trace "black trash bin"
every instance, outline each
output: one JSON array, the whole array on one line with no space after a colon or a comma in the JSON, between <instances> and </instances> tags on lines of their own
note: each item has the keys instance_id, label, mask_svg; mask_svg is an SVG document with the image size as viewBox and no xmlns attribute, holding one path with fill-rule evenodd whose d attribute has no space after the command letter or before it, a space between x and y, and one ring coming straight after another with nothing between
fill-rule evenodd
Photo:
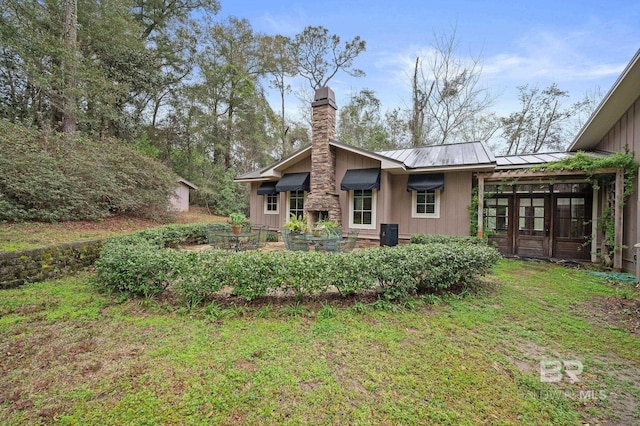
<instances>
[{"instance_id":1,"label":"black trash bin","mask_svg":"<svg viewBox=\"0 0 640 426\"><path fill-rule=\"evenodd\" d=\"M381 224L380 237L380 246L398 246L398 224Z\"/></svg>"}]
</instances>

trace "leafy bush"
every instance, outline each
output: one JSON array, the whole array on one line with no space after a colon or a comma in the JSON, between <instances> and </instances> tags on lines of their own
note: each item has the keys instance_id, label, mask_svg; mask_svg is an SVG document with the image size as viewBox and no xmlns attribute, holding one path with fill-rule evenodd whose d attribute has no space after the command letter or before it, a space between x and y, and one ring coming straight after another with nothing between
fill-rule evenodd
<instances>
[{"instance_id":1,"label":"leafy bush","mask_svg":"<svg viewBox=\"0 0 640 426\"><path fill-rule=\"evenodd\" d=\"M181 252L166 248L192 240L197 241L205 236L211 226L229 226L228 225L175 225L142 231L134 235L110 240L103 247L101 257L96 265L99 280L107 287L133 295L151 296L160 293L170 284L180 300L189 307L202 303L211 294L227 286L236 295L250 300L279 292L286 292L299 296L316 295L334 287L343 295L379 288L385 301L405 300L409 296L422 292L436 292L449 289L456 285L466 286L475 283L480 276L487 273L500 257L497 251L485 245L470 241L369 248L342 254L291 251L281 252L265 252L251 251L236 253L227 251Z\"/></svg>"},{"instance_id":2,"label":"leafy bush","mask_svg":"<svg viewBox=\"0 0 640 426\"><path fill-rule=\"evenodd\" d=\"M413 234L410 241L413 244L440 244L459 243L475 245L486 245L486 242L482 239L478 238L474 236L457 236L434 234Z\"/></svg>"},{"instance_id":3,"label":"leafy bush","mask_svg":"<svg viewBox=\"0 0 640 426\"><path fill-rule=\"evenodd\" d=\"M169 200L175 189L176 177L169 169L154 160L139 153L133 148L113 139L96 141L67 135L41 132L0 120L0 153L0 221L13 221L36 220L43 221L94 220L119 212L157 219L168 216Z\"/></svg>"},{"instance_id":4,"label":"leafy bush","mask_svg":"<svg viewBox=\"0 0 640 426\"><path fill-rule=\"evenodd\" d=\"M135 296L151 297L162 293L177 276L181 269L178 260L180 253L169 249L159 248L155 243L139 238L115 239L107 240L102 247L101 254L95 265L98 276L102 284L111 290Z\"/></svg>"}]
</instances>

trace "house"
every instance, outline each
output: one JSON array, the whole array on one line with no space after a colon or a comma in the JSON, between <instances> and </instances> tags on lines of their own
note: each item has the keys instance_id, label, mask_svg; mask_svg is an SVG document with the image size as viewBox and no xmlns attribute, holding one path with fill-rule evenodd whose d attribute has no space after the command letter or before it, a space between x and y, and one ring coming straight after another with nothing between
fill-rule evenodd
<instances>
[{"instance_id":1,"label":"house","mask_svg":"<svg viewBox=\"0 0 640 426\"><path fill-rule=\"evenodd\" d=\"M171 207L173 211L180 212L185 212L189 211L189 201L190 191L199 189L195 185L182 178L177 178L177 186L174 193L170 199Z\"/></svg>"},{"instance_id":2,"label":"house","mask_svg":"<svg viewBox=\"0 0 640 426\"><path fill-rule=\"evenodd\" d=\"M636 162L640 162L640 49L639 49L586 124L569 147L568 152L585 151L618 152L630 151L634 153ZM621 230L620 243L616 245L625 247L622 252L621 262L618 266L626 271L635 272L636 250L635 245L640 242L640 209L638 205L640 201L639 195L640 191L638 177L634 184L634 190L627 200L619 219L623 223L619 224Z\"/></svg>"},{"instance_id":3,"label":"house","mask_svg":"<svg viewBox=\"0 0 640 426\"><path fill-rule=\"evenodd\" d=\"M640 85L640 65L637 54L567 152L510 156L495 156L484 142L472 142L376 152L360 149L335 140L337 108L333 91L326 87L317 90L312 105L312 144L269 166L240 176L235 181L250 183L250 217L253 222L264 224L274 230L279 229L291 215L304 216L312 223L322 218L338 221L346 229L359 229L361 242L379 243L382 224L398 224L399 240L407 240L415 233L455 235L469 235L472 215L478 217L478 235L486 233L503 254L530 257L548 257L597 261L603 237L598 227L598 219L609 204L615 211L615 246L633 247L640 240L638 199L637 190L622 210L623 169L598 170L599 174L612 176L612 188L599 188L591 184L587 173L580 171L534 171L531 167L562 159L581 151L589 151L590 155L601 156L627 149L640 153ZM630 248L613 253L614 268L634 270L634 252ZM478 195L477 211L469 211L475 189Z\"/></svg>"},{"instance_id":4,"label":"house","mask_svg":"<svg viewBox=\"0 0 640 426\"><path fill-rule=\"evenodd\" d=\"M250 216L253 222L264 224L273 229L279 229L291 215L307 217L312 223L323 217L340 222L344 229L358 229L362 242L379 243L381 224L398 224L399 238L407 240L415 233L435 233L453 235L468 235L470 227L468 208L472 193L473 172L495 169L496 159L485 143L475 142L382 152L373 152L354 147L335 140L337 108L333 91L329 87L316 90L315 100L312 104L312 144L263 169L240 176L235 181L251 183Z\"/></svg>"}]
</instances>

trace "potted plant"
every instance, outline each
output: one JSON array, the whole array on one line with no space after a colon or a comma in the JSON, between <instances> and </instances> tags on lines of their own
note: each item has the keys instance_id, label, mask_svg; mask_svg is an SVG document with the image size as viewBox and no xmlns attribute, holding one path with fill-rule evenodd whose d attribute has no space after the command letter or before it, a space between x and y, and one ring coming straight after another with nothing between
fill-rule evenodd
<instances>
[{"instance_id":1,"label":"potted plant","mask_svg":"<svg viewBox=\"0 0 640 426\"><path fill-rule=\"evenodd\" d=\"M243 225L245 225L247 221L246 217L243 213L239 213L235 212L230 214L229 219L230 225L231 223L232 230L234 234L240 234L242 230Z\"/></svg>"},{"instance_id":2,"label":"potted plant","mask_svg":"<svg viewBox=\"0 0 640 426\"><path fill-rule=\"evenodd\" d=\"M284 227L292 233L301 234L305 233L310 229L305 218L301 216L297 217L292 213L289 219L286 223L285 221Z\"/></svg>"}]
</instances>

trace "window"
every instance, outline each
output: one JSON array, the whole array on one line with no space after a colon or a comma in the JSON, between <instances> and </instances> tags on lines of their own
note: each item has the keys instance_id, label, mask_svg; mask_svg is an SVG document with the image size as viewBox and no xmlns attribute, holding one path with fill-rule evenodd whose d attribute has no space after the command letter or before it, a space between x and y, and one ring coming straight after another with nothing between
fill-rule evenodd
<instances>
[{"instance_id":1,"label":"window","mask_svg":"<svg viewBox=\"0 0 640 426\"><path fill-rule=\"evenodd\" d=\"M279 194L268 194L264 196L264 214L279 214Z\"/></svg>"},{"instance_id":2,"label":"window","mask_svg":"<svg viewBox=\"0 0 640 426\"><path fill-rule=\"evenodd\" d=\"M557 198L556 207L556 217L557 222L556 236L563 238L583 238L587 235L586 204L584 197L564 197Z\"/></svg>"},{"instance_id":3,"label":"window","mask_svg":"<svg viewBox=\"0 0 640 426\"><path fill-rule=\"evenodd\" d=\"M521 198L519 202L518 226L519 234L521 235L536 236L544 236L546 232L545 227L545 200L542 198L526 197L528 198Z\"/></svg>"},{"instance_id":4,"label":"window","mask_svg":"<svg viewBox=\"0 0 640 426\"><path fill-rule=\"evenodd\" d=\"M305 191L289 191L288 218L292 215L296 217L304 217L304 211Z\"/></svg>"},{"instance_id":5,"label":"window","mask_svg":"<svg viewBox=\"0 0 640 426\"><path fill-rule=\"evenodd\" d=\"M350 200L350 227L362 229L375 229L376 227L375 209L376 199L376 191L371 189L367 190L352 190Z\"/></svg>"},{"instance_id":6,"label":"window","mask_svg":"<svg viewBox=\"0 0 640 426\"><path fill-rule=\"evenodd\" d=\"M412 218L439 218L440 190L433 191L412 191Z\"/></svg>"},{"instance_id":7,"label":"window","mask_svg":"<svg viewBox=\"0 0 640 426\"><path fill-rule=\"evenodd\" d=\"M485 200L485 208L484 212L485 226L484 224L486 230L498 234L506 234L508 230L509 206L509 198L490 198Z\"/></svg>"}]
</instances>

